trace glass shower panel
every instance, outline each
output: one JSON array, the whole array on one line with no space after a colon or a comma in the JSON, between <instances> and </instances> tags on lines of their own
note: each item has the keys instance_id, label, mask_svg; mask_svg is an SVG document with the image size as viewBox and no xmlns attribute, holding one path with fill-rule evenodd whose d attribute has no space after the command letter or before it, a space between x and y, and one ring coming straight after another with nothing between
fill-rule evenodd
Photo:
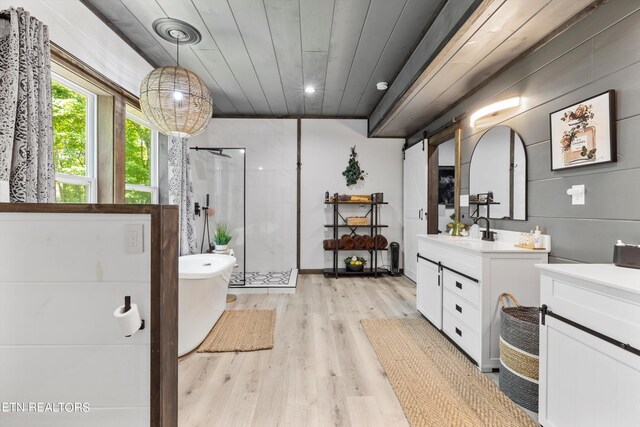
<instances>
[{"instance_id":1,"label":"glass shower panel","mask_svg":"<svg viewBox=\"0 0 640 427\"><path fill-rule=\"evenodd\" d=\"M196 218L196 230L198 238L198 248L202 253L213 249L214 238L216 227L221 224L226 224L230 230L232 238L227 247L232 249L237 260L238 267L234 271L231 282L232 286L245 285L246 257L246 231L245 224L246 214L245 179L246 175L245 148L192 148L191 155L193 171L192 177L194 190L194 201L199 204L201 212Z\"/></svg>"}]
</instances>

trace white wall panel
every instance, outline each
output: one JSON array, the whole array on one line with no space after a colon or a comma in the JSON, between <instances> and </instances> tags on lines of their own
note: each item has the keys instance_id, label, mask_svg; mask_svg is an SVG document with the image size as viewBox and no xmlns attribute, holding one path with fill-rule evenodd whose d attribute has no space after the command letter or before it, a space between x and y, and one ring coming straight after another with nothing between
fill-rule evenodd
<instances>
[{"instance_id":1,"label":"white wall panel","mask_svg":"<svg viewBox=\"0 0 640 427\"><path fill-rule=\"evenodd\" d=\"M142 426L149 424L150 390L150 215L2 213L0 217L0 402L87 402L91 408L89 413L40 413L0 412L0 426ZM112 315L114 310L123 303L125 295L130 295L139 308L147 326L129 338L122 336ZM139 254L125 254L125 226L129 224L142 224L144 253Z\"/></svg>"},{"instance_id":2,"label":"white wall panel","mask_svg":"<svg viewBox=\"0 0 640 427\"><path fill-rule=\"evenodd\" d=\"M149 413L148 409L142 408L121 408L116 412L111 409L105 408L96 408L85 414L72 414L68 415L60 414L53 416L49 413L37 413L33 414L15 413L8 413L0 415L0 420L8 426L35 426L58 427L71 427L75 426L82 427L133 427L148 426L150 422ZM28 419L28 423L24 422ZM4 427L5 424L0 424Z\"/></svg>"},{"instance_id":3,"label":"white wall panel","mask_svg":"<svg viewBox=\"0 0 640 427\"><path fill-rule=\"evenodd\" d=\"M301 269L318 269L331 266L332 255L323 251L322 240L332 237L330 230L323 226L332 222L332 210L323 204L325 191L352 194L370 194L376 192L384 192L384 200L390 204L380 206L380 221L384 224L389 224L389 228L381 230L389 242L396 241L402 245L402 149L404 139L367 138L367 120L313 119L303 119L301 141L302 167L301 192ZM356 146L360 165L368 174L365 181L348 188L342 173L348 163L351 146ZM363 215L367 210L356 206L340 206L342 214ZM383 253L378 261L379 265L389 265L388 253ZM344 252L345 257L351 253Z\"/></svg>"},{"instance_id":4,"label":"white wall panel","mask_svg":"<svg viewBox=\"0 0 640 427\"><path fill-rule=\"evenodd\" d=\"M102 282L149 281L150 261L149 253L133 254L125 254L125 224L143 224L145 238L144 247L148 249L150 245L150 224L148 217L132 215L110 216L100 217L98 222L95 214L76 214L70 219L59 214L3 214L0 223L0 235L7 244L0 245L0 283L12 281L27 282L78 282L91 281Z\"/></svg>"},{"instance_id":5,"label":"white wall panel","mask_svg":"<svg viewBox=\"0 0 640 427\"><path fill-rule=\"evenodd\" d=\"M105 342L121 345L130 344L149 345L150 339L149 334L141 333L128 338L121 335L112 315L116 307L123 304L122 296L127 295L131 296L132 302L136 303L143 319L150 320L149 291L149 282L144 282L101 283L54 283L50 282L36 283L16 283L0 283L0 311L2 318L9 320L0 324L0 343L12 343L12 345L101 345ZM37 325L37 327L20 327L20 325ZM23 300L24 304L15 303Z\"/></svg>"}]
</instances>

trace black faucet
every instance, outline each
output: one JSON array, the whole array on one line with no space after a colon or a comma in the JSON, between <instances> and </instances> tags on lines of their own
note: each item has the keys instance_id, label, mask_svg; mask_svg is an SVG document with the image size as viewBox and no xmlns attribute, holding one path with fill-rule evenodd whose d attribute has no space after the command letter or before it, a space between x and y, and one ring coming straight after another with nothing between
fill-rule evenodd
<instances>
[{"instance_id":1,"label":"black faucet","mask_svg":"<svg viewBox=\"0 0 640 427\"><path fill-rule=\"evenodd\" d=\"M485 220L486 222L486 229L482 231L482 240L489 241L494 241L495 239L496 232L490 230L490 222L488 218L486 217L479 217L474 220L474 223L478 224L477 223L481 220Z\"/></svg>"}]
</instances>

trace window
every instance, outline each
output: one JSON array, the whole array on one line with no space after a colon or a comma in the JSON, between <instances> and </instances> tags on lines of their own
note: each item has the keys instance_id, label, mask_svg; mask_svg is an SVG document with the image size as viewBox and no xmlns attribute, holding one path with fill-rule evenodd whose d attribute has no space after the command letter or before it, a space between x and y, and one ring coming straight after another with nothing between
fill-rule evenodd
<instances>
[{"instance_id":1,"label":"window","mask_svg":"<svg viewBox=\"0 0 640 427\"><path fill-rule=\"evenodd\" d=\"M54 151L56 202L71 203L95 203L97 195L95 164L95 149L96 95L60 76L52 74L52 101L54 144Z\"/></svg>"},{"instance_id":2,"label":"window","mask_svg":"<svg viewBox=\"0 0 640 427\"><path fill-rule=\"evenodd\" d=\"M126 122L126 153L125 176L126 185L125 190L125 203L142 204L158 204L157 171L157 132L151 129L147 123L132 113L128 111Z\"/></svg>"}]
</instances>

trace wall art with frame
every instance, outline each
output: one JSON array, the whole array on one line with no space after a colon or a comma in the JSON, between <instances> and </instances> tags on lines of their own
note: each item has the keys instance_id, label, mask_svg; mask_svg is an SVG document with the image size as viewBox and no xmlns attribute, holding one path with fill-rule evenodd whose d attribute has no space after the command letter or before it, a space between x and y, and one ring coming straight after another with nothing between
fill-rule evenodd
<instances>
[{"instance_id":1,"label":"wall art with frame","mask_svg":"<svg viewBox=\"0 0 640 427\"><path fill-rule=\"evenodd\" d=\"M551 147L551 170L560 170L576 167L616 161L615 106L615 90L610 90L554 112L550 113Z\"/></svg>"}]
</instances>

